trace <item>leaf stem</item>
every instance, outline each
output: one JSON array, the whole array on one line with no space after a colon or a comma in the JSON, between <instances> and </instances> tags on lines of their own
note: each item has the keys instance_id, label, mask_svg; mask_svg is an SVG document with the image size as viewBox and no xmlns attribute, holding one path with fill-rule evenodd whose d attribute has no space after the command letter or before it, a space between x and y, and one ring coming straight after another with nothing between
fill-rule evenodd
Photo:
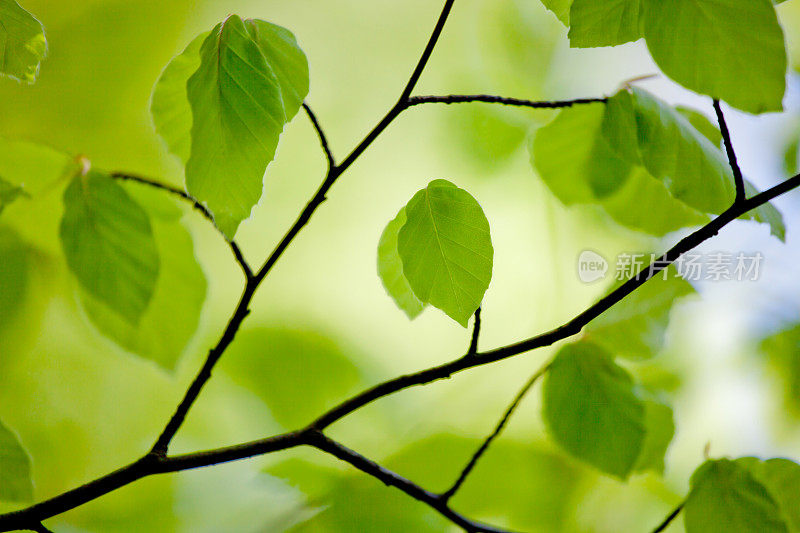
<instances>
[{"instance_id":1,"label":"leaf stem","mask_svg":"<svg viewBox=\"0 0 800 533\"><path fill-rule=\"evenodd\" d=\"M732 142L729 130L720 103L719 99L713 99L713 105L717 118L727 155L729 163L733 173L735 185L735 203L741 202L745 200L746 196L743 177Z\"/></svg>"},{"instance_id":2,"label":"leaf stem","mask_svg":"<svg viewBox=\"0 0 800 533\"><path fill-rule=\"evenodd\" d=\"M321 146L326 157L329 172L336 167L335 159L331 149L330 148L328 140L320 124L316 115L307 103L304 102L302 105L319 138Z\"/></svg>"},{"instance_id":3,"label":"leaf stem","mask_svg":"<svg viewBox=\"0 0 800 533\"><path fill-rule=\"evenodd\" d=\"M655 528L652 533L660 533L664 531L680 513L683 509L685 505L685 501L683 501L664 519L662 523Z\"/></svg>"}]
</instances>

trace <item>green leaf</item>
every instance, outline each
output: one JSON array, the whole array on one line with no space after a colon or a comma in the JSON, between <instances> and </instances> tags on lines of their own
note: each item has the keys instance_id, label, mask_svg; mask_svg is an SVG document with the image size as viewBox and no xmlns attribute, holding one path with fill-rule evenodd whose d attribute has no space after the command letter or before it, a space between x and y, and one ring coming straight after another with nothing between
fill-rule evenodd
<instances>
[{"instance_id":1,"label":"green leaf","mask_svg":"<svg viewBox=\"0 0 800 533\"><path fill-rule=\"evenodd\" d=\"M128 189L151 215L151 224L160 262L158 276L150 304L137 324L133 325L107 305L86 291L81 291L81 299L88 316L101 332L129 351L155 362L167 370L172 370L197 330L207 286L206 278L195 257L191 236L180 222L181 211L169 202L166 208L158 202L163 199L161 190L143 190L141 186L132 185Z\"/></svg>"},{"instance_id":2,"label":"green leaf","mask_svg":"<svg viewBox=\"0 0 800 533\"><path fill-rule=\"evenodd\" d=\"M736 464L746 468L765 486L779 507L790 531L800 531L800 465L790 460L781 458L775 458L763 461L753 457L735 459Z\"/></svg>"},{"instance_id":3,"label":"green leaf","mask_svg":"<svg viewBox=\"0 0 800 533\"><path fill-rule=\"evenodd\" d=\"M33 486L31 474L31 463L30 458L14 433L0 421L0 500L13 501L27 501L33 498Z\"/></svg>"},{"instance_id":4,"label":"green leaf","mask_svg":"<svg viewBox=\"0 0 800 533\"><path fill-rule=\"evenodd\" d=\"M63 153L43 145L21 141L11 141L0 138L0 176L9 183L22 188L30 197L35 198L54 190L59 182L68 176L72 176L78 168L76 161Z\"/></svg>"},{"instance_id":5,"label":"green leaf","mask_svg":"<svg viewBox=\"0 0 800 533\"><path fill-rule=\"evenodd\" d=\"M0 179L0 216L7 205L8 206L18 198L22 196L29 197L23 188L12 184L1 178Z\"/></svg>"},{"instance_id":6,"label":"green leaf","mask_svg":"<svg viewBox=\"0 0 800 533\"><path fill-rule=\"evenodd\" d=\"M263 176L267 166L273 160L282 128L296 113L308 89L306 60L289 32L276 26L254 21L245 22L234 14L213 29L201 46L199 68L187 81L187 96L192 112L191 146L186 168L186 188L196 198L205 203L214 215L216 224L229 238L233 237L239 224L250 215L251 210L261 197Z\"/></svg>"},{"instance_id":7,"label":"green leaf","mask_svg":"<svg viewBox=\"0 0 800 533\"><path fill-rule=\"evenodd\" d=\"M640 20L641 0L573 0L570 12L570 28L569 32L570 46L575 47L590 47L613 46L637 40L642 36Z\"/></svg>"},{"instance_id":8,"label":"green leaf","mask_svg":"<svg viewBox=\"0 0 800 533\"><path fill-rule=\"evenodd\" d=\"M491 280L493 253L488 222L479 204L470 194L445 180L436 180L414 195L405 208L407 220L398 233L398 250L403 266L403 272L417 298L438 308L465 327L470 317L479 306Z\"/></svg>"},{"instance_id":9,"label":"green leaf","mask_svg":"<svg viewBox=\"0 0 800 533\"><path fill-rule=\"evenodd\" d=\"M393 299L399 308L403 310L411 320L422 312L425 306L415 295L403 273L402 262L398 250L397 240L400 229L406 222L405 207L400 210L395 218L388 223L381 236L378 246L378 273L387 292Z\"/></svg>"},{"instance_id":10,"label":"green leaf","mask_svg":"<svg viewBox=\"0 0 800 533\"><path fill-rule=\"evenodd\" d=\"M338 346L328 339L307 331L272 328L260 328L240 332L219 367L238 383L253 392L266 403L275 419L284 427L293 428L307 423L343 398L361 383L361 375L354 363ZM301 403L296 398L304 398Z\"/></svg>"},{"instance_id":11,"label":"green leaf","mask_svg":"<svg viewBox=\"0 0 800 533\"><path fill-rule=\"evenodd\" d=\"M211 32L203 32L190 43L181 54L177 56L166 66L153 89L150 110L156 131L166 143L170 151L185 163L190 158L191 144L192 112L187 96L187 85L189 78L200 68L200 48Z\"/></svg>"},{"instance_id":12,"label":"green leaf","mask_svg":"<svg viewBox=\"0 0 800 533\"><path fill-rule=\"evenodd\" d=\"M645 400L645 417L646 435L634 468L636 472L650 470L659 474L663 473L665 466L665 454L674 436L675 428L672 408L659 402L651 400Z\"/></svg>"},{"instance_id":13,"label":"green leaf","mask_svg":"<svg viewBox=\"0 0 800 533\"><path fill-rule=\"evenodd\" d=\"M47 43L41 23L25 10L14 0L0 0L0 73L22 82L33 83L38 75L40 64L47 52Z\"/></svg>"},{"instance_id":14,"label":"green leaf","mask_svg":"<svg viewBox=\"0 0 800 533\"><path fill-rule=\"evenodd\" d=\"M60 230L61 243L69 267L83 288L131 324L138 325L154 294L159 271L159 255L148 215L111 177L97 171L89 171L88 175L75 177L64 193L64 213Z\"/></svg>"},{"instance_id":15,"label":"green leaf","mask_svg":"<svg viewBox=\"0 0 800 533\"><path fill-rule=\"evenodd\" d=\"M722 100L737 108L753 113L782 110L787 62L783 33L771 0L716 0L712 2L693 0L644 0L642 24L648 48L654 60L665 74L690 90Z\"/></svg>"},{"instance_id":16,"label":"green leaf","mask_svg":"<svg viewBox=\"0 0 800 533\"><path fill-rule=\"evenodd\" d=\"M573 0L542 0L542 2L547 9L554 13L559 20L566 26L570 26L570 7Z\"/></svg>"},{"instance_id":17,"label":"green leaf","mask_svg":"<svg viewBox=\"0 0 800 533\"><path fill-rule=\"evenodd\" d=\"M726 459L708 460L696 470L691 479L691 489L684 508L684 520L687 533L785 533L789 531L777 503L764 485L742 464Z\"/></svg>"},{"instance_id":18,"label":"green leaf","mask_svg":"<svg viewBox=\"0 0 800 533\"><path fill-rule=\"evenodd\" d=\"M706 115L694 109L683 106L676 106L675 110L685 117L694 128L703 135L716 147L721 147L723 139L719 128L710 121Z\"/></svg>"},{"instance_id":19,"label":"green leaf","mask_svg":"<svg viewBox=\"0 0 800 533\"><path fill-rule=\"evenodd\" d=\"M532 163L549 189L566 205L597 204L618 223L630 228L656 235L662 235L681 228L705 223L708 219L705 215L672 196L665 185L651 176L638 160L637 131L633 116L629 113L608 112L603 104L589 104L562 110L553 121L539 130L529 144ZM636 162L630 162L620 154L617 145L629 146L621 151ZM635 146L629 147L632 138Z\"/></svg>"},{"instance_id":20,"label":"green leaf","mask_svg":"<svg viewBox=\"0 0 800 533\"><path fill-rule=\"evenodd\" d=\"M646 283L633 293L591 322L586 329L586 336L593 342L602 346L616 356L637 360L648 359L657 355L663 347L671 310L676 301L695 292L691 285L677 275L671 267L667 272L667 279L657 276Z\"/></svg>"},{"instance_id":21,"label":"green leaf","mask_svg":"<svg viewBox=\"0 0 800 533\"><path fill-rule=\"evenodd\" d=\"M760 346L760 350L765 356L774 376L782 386L784 408L786 412L800 419L800 325L795 325L785 329L762 340Z\"/></svg>"},{"instance_id":22,"label":"green leaf","mask_svg":"<svg viewBox=\"0 0 800 533\"><path fill-rule=\"evenodd\" d=\"M563 347L554 360L546 376L544 387L544 419L553 438L569 453L604 472L622 479L627 478L634 469L643 448L646 436L646 406L636 395L632 379L628 373L614 363L610 355L598 346L585 341Z\"/></svg>"}]
</instances>

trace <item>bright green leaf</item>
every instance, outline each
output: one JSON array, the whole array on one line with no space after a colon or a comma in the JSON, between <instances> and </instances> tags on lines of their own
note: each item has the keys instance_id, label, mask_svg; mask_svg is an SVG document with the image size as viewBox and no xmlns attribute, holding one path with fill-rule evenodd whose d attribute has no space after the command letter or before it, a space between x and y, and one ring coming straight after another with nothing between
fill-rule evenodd
<instances>
[{"instance_id":1,"label":"bright green leaf","mask_svg":"<svg viewBox=\"0 0 800 533\"><path fill-rule=\"evenodd\" d=\"M28 291L31 262L30 251L14 231L6 227L0 227L0 332L13 321L17 315Z\"/></svg>"},{"instance_id":2,"label":"bright green leaf","mask_svg":"<svg viewBox=\"0 0 800 533\"><path fill-rule=\"evenodd\" d=\"M148 215L111 177L96 171L90 171L87 175L75 177L64 194L64 213L60 230L61 243L69 267L83 288L132 325L139 323L153 296L159 272L159 255Z\"/></svg>"},{"instance_id":3,"label":"bright green leaf","mask_svg":"<svg viewBox=\"0 0 800 533\"><path fill-rule=\"evenodd\" d=\"M552 437L569 453L606 473L625 480L635 467L644 445L646 436L646 406L635 394L633 382L629 374L614 363L610 355L598 346L587 342L564 346L554 360L546 376L544 386L544 418Z\"/></svg>"},{"instance_id":4,"label":"bright green leaf","mask_svg":"<svg viewBox=\"0 0 800 533\"><path fill-rule=\"evenodd\" d=\"M789 531L778 505L765 486L742 464L726 459L707 461L696 470L691 479L691 489L684 508L685 524L687 533L784 533Z\"/></svg>"},{"instance_id":5,"label":"bright green leaf","mask_svg":"<svg viewBox=\"0 0 800 533\"><path fill-rule=\"evenodd\" d=\"M219 366L237 382L257 395L265 402L278 422L289 429L307 423L352 391L361 381L360 372L350 358L330 340L306 331L261 328L241 331ZM304 398L301 403L296 398Z\"/></svg>"},{"instance_id":6,"label":"bright green leaf","mask_svg":"<svg viewBox=\"0 0 800 533\"><path fill-rule=\"evenodd\" d=\"M652 470L659 474L663 473L665 466L665 454L674 436L675 428L672 408L659 402L651 400L645 400L645 417L646 435L634 469L636 471Z\"/></svg>"},{"instance_id":7,"label":"bright green leaf","mask_svg":"<svg viewBox=\"0 0 800 533\"><path fill-rule=\"evenodd\" d=\"M405 207L400 210L395 218L388 223L381 236L378 246L378 273L388 294L392 297L396 304L401 309L412 319L419 315L425 306L415 295L404 275L402 263L398 250L397 238L401 227L406 223Z\"/></svg>"},{"instance_id":8,"label":"bright green leaf","mask_svg":"<svg viewBox=\"0 0 800 533\"><path fill-rule=\"evenodd\" d=\"M101 331L126 349L138 355L154 361L167 370L172 370L197 330L207 285L204 274L195 257L191 236L179 221L181 211L169 202L170 211L160 204L158 200L164 200L163 192L139 187L128 189L151 215L151 223L160 261L159 272L151 302L137 325L133 325L101 301L85 291L81 291L82 302L90 319Z\"/></svg>"},{"instance_id":9,"label":"bright green leaf","mask_svg":"<svg viewBox=\"0 0 800 533\"><path fill-rule=\"evenodd\" d=\"M398 233L398 250L403 266L403 272L417 298L424 303L429 303L438 308L465 327L470 317L480 305L491 279L493 254L488 222L479 204L470 194L445 180L435 180L415 195L405 208L407 220Z\"/></svg>"},{"instance_id":10,"label":"bright green leaf","mask_svg":"<svg viewBox=\"0 0 800 533\"><path fill-rule=\"evenodd\" d=\"M170 151L181 159L185 163L190 158L191 144L192 111L187 98L187 85L189 78L200 68L200 49L210 32L204 32L194 39L181 54L177 56L166 66L153 89L150 108L153 121L156 131L166 143Z\"/></svg>"},{"instance_id":11,"label":"bright green leaf","mask_svg":"<svg viewBox=\"0 0 800 533\"><path fill-rule=\"evenodd\" d=\"M676 106L675 110L685 117L694 128L708 139L715 147L722 147L722 136L719 128L710 121L706 115L694 109L683 106Z\"/></svg>"},{"instance_id":12,"label":"bright green leaf","mask_svg":"<svg viewBox=\"0 0 800 533\"><path fill-rule=\"evenodd\" d=\"M787 62L783 33L774 8L769 0L644 0L643 27L648 48L655 61L665 74L690 90L722 100L737 108L753 113L782 110Z\"/></svg>"},{"instance_id":13,"label":"bright green leaf","mask_svg":"<svg viewBox=\"0 0 800 533\"><path fill-rule=\"evenodd\" d=\"M782 386L784 409L796 417L800 419L800 326L796 325L778 332L762 340L760 348L767 360L773 374Z\"/></svg>"},{"instance_id":14,"label":"bright green leaf","mask_svg":"<svg viewBox=\"0 0 800 533\"><path fill-rule=\"evenodd\" d=\"M47 52L47 44L42 24L26 11L14 0L0 0L0 73L23 82L33 83L38 75L40 64Z\"/></svg>"},{"instance_id":15,"label":"bright green leaf","mask_svg":"<svg viewBox=\"0 0 800 533\"><path fill-rule=\"evenodd\" d=\"M635 143L637 132L630 114L607 113L604 104L590 104L564 110L549 124L540 129L532 139L530 146L532 163L547 186L565 205L584 204L598 204L617 222L627 227L657 235L662 235L683 227L703 224L708 220L706 216L673 197L662 182L653 178L640 164L632 164L619 155L616 148L612 149L609 141L629 143L632 135ZM637 158L638 146L626 150ZM613 136L606 138L605 131L614 132Z\"/></svg>"},{"instance_id":16,"label":"bright green leaf","mask_svg":"<svg viewBox=\"0 0 800 533\"><path fill-rule=\"evenodd\" d=\"M11 184L22 188L29 196L35 197L46 194L56 188L58 182L73 174L78 168L76 161L63 153L43 145L21 141L10 141L0 138L0 176Z\"/></svg>"},{"instance_id":17,"label":"bright green leaf","mask_svg":"<svg viewBox=\"0 0 800 533\"><path fill-rule=\"evenodd\" d=\"M27 453L13 432L0 422L0 500L13 501L26 501L33 498L33 487L31 473L31 462Z\"/></svg>"},{"instance_id":18,"label":"bright green leaf","mask_svg":"<svg viewBox=\"0 0 800 533\"><path fill-rule=\"evenodd\" d=\"M800 531L800 465L790 460L781 458L775 458L763 461L753 457L736 458L735 463L748 469L753 476L766 487L768 491L782 511L783 516L790 531Z\"/></svg>"},{"instance_id":19,"label":"bright green leaf","mask_svg":"<svg viewBox=\"0 0 800 533\"><path fill-rule=\"evenodd\" d=\"M230 238L261 197L264 171L274 157L280 134L284 126L296 113L307 90L307 70L305 58L288 32L276 26L250 21L246 22L234 15L213 29L201 46L199 69L188 79L187 96L192 112L191 147L186 167L187 191L207 205L214 215L217 226ZM254 35L269 44L261 45Z\"/></svg>"},{"instance_id":20,"label":"bright green leaf","mask_svg":"<svg viewBox=\"0 0 800 533\"><path fill-rule=\"evenodd\" d=\"M542 2L547 9L554 13L559 20L566 26L570 26L570 7L573 0L542 0Z\"/></svg>"},{"instance_id":21,"label":"bright green leaf","mask_svg":"<svg viewBox=\"0 0 800 533\"><path fill-rule=\"evenodd\" d=\"M688 282L676 275L674 269L667 269L667 280L658 275L646 283L636 291L591 322L586 329L587 338L617 356L640 360L656 356L663 347L671 310L676 301L695 292L693 288Z\"/></svg>"},{"instance_id":22,"label":"bright green leaf","mask_svg":"<svg viewBox=\"0 0 800 533\"><path fill-rule=\"evenodd\" d=\"M569 32L570 46L583 48L588 47L613 46L637 40L642 36L640 21L641 0L573 0L570 12L570 28Z\"/></svg>"}]
</instances>

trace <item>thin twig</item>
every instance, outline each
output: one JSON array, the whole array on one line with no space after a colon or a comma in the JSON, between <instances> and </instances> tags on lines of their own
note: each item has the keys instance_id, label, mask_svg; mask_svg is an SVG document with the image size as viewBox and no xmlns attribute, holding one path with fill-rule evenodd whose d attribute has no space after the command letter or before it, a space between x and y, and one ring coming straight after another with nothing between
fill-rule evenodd
<instances>
[{"instance_id":1,"label":"thin twig","mask_svg":"<svg viewBox=\"0 0 800 533\"><path fill-rule=\"evenodd\" d=\"M730 166L733 173L735 185L735 202L742 202L746 197L744 183L744 179L741 170L737 161L737 157L734 150L729 130L722 110L718 99L713 99L713 105L717 118Z\"/></svg>"},{"instance_id":2,"label":"thin twig","mask_svg":"<svg viewBox=\"0 0 800 533\"><path fill-rule=\"evenodd\" d=\"M454 373L470 368L484 365L562 340L579 332L584 325L610 308L667 266L656 261L651 273L635 277L561 327L524 341L469 357L463 357L442 365L392 379L351 397L321 416L305 429L231 446L165 458L151 453L137 461L82 486L26 508L0 515L0 532L23 529L32 523L47 519L80 506L142 478L157 474L181 471L249 458L307 444L309 432L316 433L372 401L416 385L420 385L448 377ZM730 208L706 225L684 239L664 255L672 262L685 252L716 235L720 229L743 214L764 204L800 186L799 174Z\"/></svg>"},{"instance_id":3,"label":"thin twig","mask_svg":"<svg viewBox=\"0 0 800 533\"><path fill-rule=\"evenodd\" d=\"M124 181L128 181L140 184L161 190L178 197L183 200L191 204L193 208L208 220L214 224L214 219L213 215L203 204L183 190L179 188L139 175L121 172L111 172L110 177ZM236 261L242 269L246 279L250 279L253 275L251 268L245 259L237 243L232 239L228 240L221 232L232 251Z\"/></svg>"},{"instance_id":4,"label":"thin twig","mask_svg":"<svg viewBox=\"0 0 800 533\"><path fill-rule=\"evenodd\" d=\"M683 509L685 505L685 501L679 504L664 520L661 524L654 529L652 533L659 533L663 532L680 513Z\"/></svg>"},{"instance_id":5,"label":"thin twig","mask_svg":"<svg viewBox=\"0 0 800 533\"><path fill-rule=\"evenodd\" d=\"M474 324L470 344L468 348L467 354L476 354L478 350L478 344L481 328L481 307L478 307L474 314Z\"/></svg>"},{"instance_id":6,"label":"thin twig","mask_svg":"<svg viewBox=\"0 0 800 533\"><path fill-rule=\"evenodd\" d=\"M336 166L335 159L324 131L321 126L316 115L312 110L309 105L304 102L302 106L310 120L319 138L321 146L326 157L328 165L329 172Z\"/></svg>"},{"instance_id":7,"label":"thin twig","mask_svg":"<svg viewBox=\"0 0 800 533\"><path fill-rule=\"evenodd\" d=\"M416 96L409 99L408 103L408 107L425 104L438 103L448 104L467 103L487 103L541 109L555 109L571 107L577 105L596 103L603 103L607 102L607 98L587 98L557 101L537 101L506 97L491 95L428 95L426 96Z\"/></svg>"},{"instance_id":8,"label":"thin twig","mask_svg":"<svg viewBox=\"0 0 800 533\"><path fill-rule=\"evenodd\" d=\"M532 387L544 373L548 370L550 365L546 364L531 376L516 396L493 431L478 448L461 472L454 484L440 496L445 502L449 501L461 487L494 440L500 435L515 411Z\"/></svg>"},{"instance_id":9,"label":"thin twig","mask_svg":"<svg viewBox=\"0 0 800 533\"><path fill-rule=\"evenodd\" d=\"M316 433L312 439L311 445L349 464L389 486L395 487L402 491L416 500L425 503L448 519L454 524L469 532L494 533L508 533L507 531L489 525L476 522L469 519L451 509L446 501L442 500L440 496L425 489L416 484L320 433Z\"/></svg>"},{"instance_id":10,"label":"thin twig","mask_svg":"<svg viewBox=\"0 0 800 533\"><path fill-rule=\"evenodd\" d=\"M249 312L249 305L258 287L284 252L303 228L307 225L315 211L326 199L326 194L337 180L357 159L360 155L406 107L407 96L414 88L428 60L446 21L454 0L446 0L445 5L422 55L405 87L399 100L379 123L353 150L341 164L329 168L325 179L292 226L255 275L249 278L240 301L219 342L210 352L203 366L195 378L150 452L157 455L165 455L170 443L181 426L205 384L210 378L214 367L234 337L242 322Z\"/></svg>"}]
</instances>

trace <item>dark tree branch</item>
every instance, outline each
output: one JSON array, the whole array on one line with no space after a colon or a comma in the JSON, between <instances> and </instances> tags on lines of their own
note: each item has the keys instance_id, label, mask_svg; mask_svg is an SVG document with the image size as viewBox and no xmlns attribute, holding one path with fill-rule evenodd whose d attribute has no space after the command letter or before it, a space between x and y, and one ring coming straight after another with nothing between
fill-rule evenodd
<instances>
[{"instance_id":1,"label":"dark tree branch","mask_svg":"<svg viewBox=\"0 0 800 533\"><path fill-rule=\"evenodd\" d=\"M425 104L436 103L450 104L465 103L488 103L540 109L555 109L571 107L575 105L598 103L605 103L608 98L588 98L558 101L536 101L490 95L445 95L439 96L431 95L429 96L416 96L409 99L408 103L408 107Z\"/></svg>"},{"instance_id":2,"label":"dark tree branch","mask_svg":"<svg viewBox=\"0 0 800 533\"><path fill-rule=\"evenodd\" d=\"M723 140L730 166L734 175L735 189L735 202L742 202L746 197L744 183L744 179L741 170L737 161L737 157L734 150L729 130L719 100L714 99L713 104Z\"/></svg>"},{"instance_id":3,"label":"dark tree branch","mask_svg":"<svg viewBox=\"0 0 800 533\"><path fill-rule=\"evenodd\" d=\"M335 159L332 152L327 138L319 122L317 117L310 107L304 102L302 106L310 120L319 138L321 146L326 157L328 166L328 170L329 172L336 166Z\"/></svg>"},{"instance_id":4,"label":"dark tree branch","mask_svg":"<svg viewBox=\"0 0 800 533\"><path fill-rule=\"evenodd\" d=\"M654 529L652 533L660 533L664 531L677 517L683 509L685 504L685 500L677 506L664 520L663 522Z\"/></svg>"},{"instance_id":5,"label":"dark tree branch","mask_svg":"<svg viewBox=\"0 0 800 533\"><path fill-rule=\"evenodd\" d=\"M354 411L380 398L410 387L429 383L449 377L453 374L471 368L495 362L538 348L548 346L577 334L590 322L609 309L688 251L717 234L723 227L742 215L799 186L800 178L800 174L731 207L709 223L683 239L648 267L569 321L551 330L531 338L505 346L473 355L467 355L435 367L411 374L403 375L375 386L339 404L313 422L312 426L321 430Z\"/></svg>"},{"instance_id":6,"label":"dark tree branch","mask_svg":"<svg viewBox=\"0 0 800 533\"><path fill-rule=\"evenodd\" d=\"M474 323L473 330L469 347L468 346L467 354L476 354L478 350L478 344L481 328L481 307L478 307L474 314Z\"/></svg>"},{"instance_id":7,"label":"dark tree branch","mask_svg":"<svg viewBox=\"0 0 800 533\"><path fill-rule=\"evenodd\" d=\"M156 455L165 455L171 442L206 383L210 378L215 365L233 339L243 320L249 313L249 305L258 287L284 252L310 220L315 211L326 199L326 194L337 180L357 159L360 155L405 108L408 95L414 88L432 52L446 21L454 0L446 0L444 7L431 36L418 62L397 103L368 135L364 138L340 165L330 166L325 179L290 229L276 247L256 274L248 279L241 299L219 342L210 352L203 366L193 381L167 425L157 440L151 452ZM311 121L317 126L316 119Z\"/></svg>"},{"instance_id":8,"label":"dark tree branch","mask_svg":"<svg viewBox=\"0 0 800 533\"><path fill-rule=\"evenodd\" d=\"M489 525L476 522L469 519L451 509L446 501L442 499L439 495L426 490L418 485L331 439L320 432L313 433L310 445L339 459L350 464L359 470L381 481L386 485L397 488L413 498L428 505L455 524L469 532L504 533L508 532Z\"/></svg>"},{"instance_id":9,"label":"dark tree branch","mask_svg":"<svg viewBox=\"0 0 800 533\"><path fill-rule=\"evenodd\" d=\"M518 393L491 434L487 437L468 462L451 488L441 494L441 498L446 502L450 500L460 488L492 443L501 433L517 408L529 391L538 380L548 370L550 365L546 364L534 374L526 383Z\"/></svg>"},{"instance_id":10,"label":"dark tree branch","mask_svg":"<svg viewBox=\"0 0 800 533\"><path fill-rule=\"evenodd\" d=\"M118 179L124 181L129 181L158 189L178 197L187 202L205 218L214 224L214 218L211 212L201 203L182 189L142 176L128 173L118 172L114 172L110 174L112 178ZM236 241L225 239L232 251L236 261L242 269L246 279L250 279L253 275L251 268L245 259Z\"/></svg>"}]
</instances>

